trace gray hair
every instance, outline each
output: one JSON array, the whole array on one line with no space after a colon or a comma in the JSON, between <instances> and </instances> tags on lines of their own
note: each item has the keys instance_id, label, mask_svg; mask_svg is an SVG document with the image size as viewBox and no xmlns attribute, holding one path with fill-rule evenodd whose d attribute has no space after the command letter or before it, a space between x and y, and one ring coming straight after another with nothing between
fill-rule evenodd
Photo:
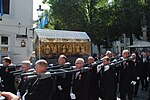
<instances>
[{"instance_id":1,"label":"gray hair","mask_svg":"<svg viewBox=\"0 0 150 100\"><path fill-rule=\"evenodd\" d=\"M35 65L37 65L37 64L41 66L46 66L46 68L48 64L46 60L42 59L41 59L37 61L36 61Z\"/></svg>"},{"instance_id":2,"label":"gray hair","mask_svg":"<svg viewBox=\"0 0 150 100\"><path fill-rule=\"evenodd\" d=\"M85 62L83 58L77 58L75 62L75 64L78 60L79 61L83 63Z\"/></svg>"},{"instance_id":3,"label":"gray hair","mask_svg":"<svg viewBox=\"0 0 150 100\"><path fill-rule=\"evenodd\" d=\"M122 55L125 53L129 53L129 50L123 50Z\"/></svg>"},{"instance_id":4,"label":"gray hair","mask_svg":"<svg viewBox=\"0 0 150 100\"><path fill-rule=\"evenodd\" d=\"M26 61L22 61L22 64L24 64L30 67L31 66L31 62L28 60L24 60Z\"/></svg>"}]
</instances>

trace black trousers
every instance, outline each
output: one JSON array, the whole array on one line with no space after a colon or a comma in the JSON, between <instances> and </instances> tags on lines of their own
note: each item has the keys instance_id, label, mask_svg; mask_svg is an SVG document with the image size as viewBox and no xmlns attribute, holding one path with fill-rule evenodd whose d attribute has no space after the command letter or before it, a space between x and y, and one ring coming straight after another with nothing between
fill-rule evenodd
<instances>
[{"instance_id":1,"label":"black trousers","mask_svg":"<svg viewBox=\"0 0 150 100\"><path fill-rule=\"evenodd\" d=\"M150 88L149 86L149 92L148 90L149 94L148 100L150 100Z\"/></svg>"},{"instance_id":2,"label":"black trousers","mask_svg":"<svg viewBox=\"0 0 150 100\"><path fill-rule=\"evenodd\" d=\"M137 80L135 85L133 87L134 96L137 96L138 91L139 87L139 80Z\"/></svg>"},{"instance_id":3,"label":"black trousers","mask_svg":"<svg viewBox=\"0 0 150 100\"><path fill-rule=\"evenodd\" d=\"M141 77L141 81L142 89L144 89L148 90L148 86L149 82L147 81L147 77Z\"/></svg>"},{"instance_id":4,"label":"black trousers","mask_svg":"<svg viewBox=\"0 0 150 100\"><path fill-rule=\"evenodd\" d=\"M98 87L99 89L98 85L98 81L94 81L94 79L91 83L89 91L89 100L98 100Z\"/></svg>"},{"instance_id":5,"label":"black trousers","mask_svg":"<svg viewBox=\"0 0 150 100\"><path fill-rule=\"evenodd\" d=\"M141 77L141 81L142 89L144 89L148 90L149 81L148 83L147 78L148 77Z\"/></svg>"},{"instance_id":6,"label":"black trousers","mask_svg":"<svg viewBox=\"0 0 150 100\"><path fill-rule=\"evenodd\" d=\"M101 88L101 97L99 97L103 100L117 100L116 95L116 86L106 86L108 87L104 87L102 90Z\"/></svg>"},{"instance_id":7,"label":"black trousers","mask_svg":"<svg viewBox=\"0 0 150 100\"><path fill-rule=\"evenodd\" d=\"M133 98L133 85L131 84L121 84L120 87L120 99L122 100L126 100L126 95L128 95L128 100L132 100Z\"/></svg>"}]
</instances>

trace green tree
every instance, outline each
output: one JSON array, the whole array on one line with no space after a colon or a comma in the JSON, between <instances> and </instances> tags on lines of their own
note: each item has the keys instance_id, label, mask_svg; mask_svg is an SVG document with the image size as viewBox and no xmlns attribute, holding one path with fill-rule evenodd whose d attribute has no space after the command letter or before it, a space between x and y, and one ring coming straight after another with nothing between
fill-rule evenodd
<instances>
[{"instance_id":1,"label":"green tree","mask_svg":"<svg viewBox=\"0 0 150 100\"><path fill-rule=\"evenodd\" d=\"M150 5L150 1L144 2L144 0L112 0L111 2L107 2L110 0L44 0L43 2L49 4L50 8L49 15L50 21L50 25L52 25L54 29L68 30L83 31L87 32L91 39L94 44L98 45L99 48L101 44L102 45L105 45L106 49L107 48L111 47L111 43L119 38L124 32L127 36L131 37L134 33L137 37L142 34L141 33L141 22L144 11L146 15L147 20L149 18L150 19L149 13ZM150 25L150 20L148 20L146 24ZM129 39L131 39L131 43L129 44L132 44L132 38Z\"/></svg>"}]
</instances>

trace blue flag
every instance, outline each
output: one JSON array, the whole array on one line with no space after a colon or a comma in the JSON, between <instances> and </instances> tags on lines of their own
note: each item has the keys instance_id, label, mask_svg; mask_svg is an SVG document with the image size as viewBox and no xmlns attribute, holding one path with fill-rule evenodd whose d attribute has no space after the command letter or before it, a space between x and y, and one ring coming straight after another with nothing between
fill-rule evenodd
<instances>
[{"instance_id":1,"label":"blue flag","mask_svg":"<svg viewBox=\"0 0 150 100\"><path fill-rule=\"evenodd\" d=\"M43 21L41 17L40 22L39 26L40 24L40 29L42 29L43 25Z\"/></svg>"},{"instance_id":2,"label":"blue flag","mask_svg":"<svg viewBox=\"0 0 150 100\"><path fill-rule=\"evenodd\" d=\"M48 14L45 14L44 26L46 24L48 24Z\"/></svg>"},{"instance_id":3,"label":"blue flag","mask_svg":"<svg viewBox=\"0 0 150 100\"><path fill-rule=\"evenodd\" d=\"M3 0L0 0L0 16L3 16L4 12L3 11Z\"/></svg>"},{"instance_id":4,"label":"blue flag","mask_svg":"<svg viewBox=\"0 0 150 100\"><path fill-rule=\"evenodd\" d=\"M35 28L38 29L38 25L37 24Z\"/></svg>"},{"instance_id":5,"label":"blue flag","mask_svg":"<svg viewBox=\"0 0 150 100\"><path fill-rule=\"evenodd\" d=\"M48 24L48 14L44 14L46 15L44 16L43 17L39 19L39 22L38 25L34 28L39 29L37 28L41 29L45 26L44 25Z\"/></svg>"}]
</instances>

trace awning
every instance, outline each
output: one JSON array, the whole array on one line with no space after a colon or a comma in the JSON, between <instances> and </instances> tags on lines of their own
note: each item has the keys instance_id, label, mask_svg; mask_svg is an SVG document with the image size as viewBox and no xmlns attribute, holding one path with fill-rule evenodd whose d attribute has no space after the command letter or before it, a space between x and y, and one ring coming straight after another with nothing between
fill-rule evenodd
<instances>
[{"instance_id":1,"label":"awning","mask_svg":"<svg viewBox=\"0 0 150 100\"><path fill-rule=\"evenodd\" d=\"M86 33L86 32L71 31L56 30L42 29L36 29L35 32L38 36L40 39L48 38L55 39L81 39L91 41L89 37Z\"/></svg>"},{"instance_id":2,"label":"awning","mask_svg":"<svg viewBox=\"0 0 150 100\"><path fill-rule=\"evenodd\" d=\"M138 41L133 44L134 45L129 46L129 48L139 48L150 47L150 42L146 41Z\"/></svg>"}]
</instances>

